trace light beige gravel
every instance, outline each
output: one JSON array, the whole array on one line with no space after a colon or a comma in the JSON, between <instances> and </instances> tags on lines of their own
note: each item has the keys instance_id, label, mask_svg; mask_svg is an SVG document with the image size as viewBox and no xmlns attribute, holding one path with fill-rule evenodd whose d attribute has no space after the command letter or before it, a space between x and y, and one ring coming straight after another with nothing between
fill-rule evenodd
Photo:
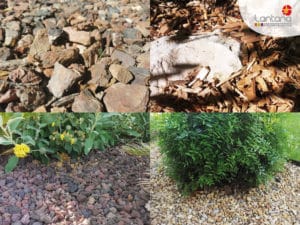
<instances>
[{"instance_id":1,"label":"light beige gravel","mask_svg":"<svg viewBox=\"0 0 300 225\"><path fill-rule=\"evenodd\" d=\"M248 190L239 190L234 187L227 186L220 188L214 188L202 190L195 193L188 197L183 197L178 190L175 183L164 174L158 147L154 144L151 149L151 209L151 225L203 225L207 224L238 225L268 225L272 224L277 225L300 225L300 168L292 164L286 164L284 171L276 176L276 180L271 181L267 184L259 187Z\"/></svg>"}]
</instances>

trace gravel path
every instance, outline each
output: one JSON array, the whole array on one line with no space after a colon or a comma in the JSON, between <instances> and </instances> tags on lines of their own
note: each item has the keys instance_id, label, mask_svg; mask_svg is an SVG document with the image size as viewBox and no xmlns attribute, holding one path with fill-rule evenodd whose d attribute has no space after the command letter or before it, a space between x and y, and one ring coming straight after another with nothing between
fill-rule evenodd
<instances>
[{"instance_id":1,"label":"gravel path","mask_svg":"<svg viewBox=\"0 0 300 225\"><path fill-rule=\"evenodd\" d=\"M250 224L255 225L257 224L300 225L300 168L292 164L287 164L284 171L276 176L274 180L265 185L248 190L240 190L236 188L228 186L221 188L215 188L199 191L188 197L181 196L176 187L175 183L164 174L160 158L158 147L151 147L151 199L151 220L153 225L179 224L186 225L209 224Z\"/></svg>"},{"instance_id":2,"label":"gravel path","mask_svg":"<svg viewBox=\"0 0 300 225\"><path fill-rule=\"evenodd\" d=\"M12 173L6 174L2 171L7 160L6 158L0 158L0 225L20 225L24 224L37 225L47 224L76 225L100 224L111 225L149 224L150 216L148 211L145 207L149 201L150 195L140 183L144 180L148 178L146 173L149 166L149 159L129 156L121 153L116 147L103 152L93 152L88 156L78 160L67 160L64 162L53 161L47 166L29 158L22 160L20 164Z\"/></svg>"}]
</instances>

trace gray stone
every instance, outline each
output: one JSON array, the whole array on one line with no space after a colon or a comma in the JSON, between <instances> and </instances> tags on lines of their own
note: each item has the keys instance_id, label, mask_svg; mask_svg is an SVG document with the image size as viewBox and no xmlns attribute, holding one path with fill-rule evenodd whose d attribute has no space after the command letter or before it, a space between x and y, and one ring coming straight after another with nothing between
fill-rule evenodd
<instances>
[{"instance_id":1,"label":"gray stone","mask_svg":"<svg viewBox=\"0 0 300 225\"><path fill-rule=\"evenodd\" d=\"M31 225L43 225L43 223L39 222L35 222Z\"/></svg>"},{"instance_id":2,"label":"gray stone","mask_svg":"<svg viewBox=\"0 0 300 225\"><path fill-rule=\"evenodd\" d=\"M62 97L64 93L70 89L75 83L77 81L82 77L82 75L70 69L64 67L64 66L57 62L54 66L54 70L50 80L48 86L47 86L49 90L54 96L58 98Z\"/></svg>"},{"instance_id":3,"label":"gray stone","mask_svg":"<svg viewBox=\"0 0 300 225\"><path fill-rule=\"evenodd\" d=\"M20 35L19 31L13 30L9 28L6 28L5 31L5 40L4 44L5 46L14 47L17 43L18 39Z\"/></svg>"},{"instance_id":4,"label":"gray stone","mask_svg":"<svg viewBox=\"0 0 300 225\"><path fill-rule=\"evenodd\" d=\"M12 223L12 225L21 225L23 224L19 221Z\"/></svg>"},{"instance_id":5,"label":"gray stone","mask_svg":"<svg viewBox=\"0 0 300 225\"><path fill-rule=\"evenodd\" d=\"M132 84L136 84L145 85L148 83L148 80L150 76L150 72L149 69L142 68L136 67L130 67L128 68L130 72L134 75L135 79L133 80Z\"/></svg>"},{"instance_id":6,"label":"gray stone","mask_svg":"<svg viewBox=\"0 0 300 225\"><path fill-rule=\"evenodd\" d=\"M142 85L132 84L133 85L128 85L120 83L117 83L108 88L104 97L104 102L108 112L145 112L147 108L147 104L149 100L149 91L147 87Z\"/></svg>"},{"instance_id":7,"label":"gray stone","mask_svg":"<svg viewBox=\"0 0 300 225\"><path fill-rule=\"evenodd\" d=\"M51 44L55 43L55 41L61 37L63 33L63 30L59 28L55 27L53 28L49 28L48 31L48 35L49 43Z\"/></svg>"},{"instance_id":8,"label":"gray stone","mask_svg":"<svg viewBox=\"0 0 300 225\"><path fill-rule=\"evenodd\" d=\"M117 49L116 50L115 49L111 55L111 57L113 61L116 60L120 61L123 66L127 67L134 66L135 64L135 59L130 55L124 52Z\"/></svg>"},{"instance_id":9,"label":"gray stone","mask_svg":"<svg viewBox=\"0 0 300 225\"><path fill-rule=\"evenodd\" d=\"M109 70L112 76L118 80L119 81L125 84L129 83L134 77L133 76L129 70L125 67L121 65L116 64L112 64L111 66L110 64Z\"/></svg>"},{"instance_id":10,"label":"gray stone","mask_svg":"<svg viewBox=\"0 0 300 225\"><path fill-rule=\"evenodd\" d=\"M11 49L6 47L2 47L1 49L0 47L0 60L6 61L7 60L8 60L12 58L12 53Z\"/></svg>"},{"instance_id":11,"label":"gray stone","mask_svg":"<svg viewBox=\"0 0 300 225\"><path fill-rule=\"evenodd\" d=\"M138 40L142 39L142 34L139 30L132 28L128 28L124 30L124 38L126 39L135 40L133 41Z\"/></svg>"}]
</instances>

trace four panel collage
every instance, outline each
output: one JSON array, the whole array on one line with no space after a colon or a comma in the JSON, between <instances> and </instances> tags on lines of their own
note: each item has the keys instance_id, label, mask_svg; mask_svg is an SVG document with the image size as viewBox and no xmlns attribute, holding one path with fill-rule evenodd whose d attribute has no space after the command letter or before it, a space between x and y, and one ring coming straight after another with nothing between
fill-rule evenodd
<instances>
[{"instance_id":1,"label":"four panel collage","mask_svg":"<svg viewBox=\"0 0 300 225\"><path fill-rule=\"evenodd\" d=\"M0 5L0 225L233 225L300 225L300 5L298 0L270 1L244 0L18 0L1 0Z\"/></svg>"}]
</instances>

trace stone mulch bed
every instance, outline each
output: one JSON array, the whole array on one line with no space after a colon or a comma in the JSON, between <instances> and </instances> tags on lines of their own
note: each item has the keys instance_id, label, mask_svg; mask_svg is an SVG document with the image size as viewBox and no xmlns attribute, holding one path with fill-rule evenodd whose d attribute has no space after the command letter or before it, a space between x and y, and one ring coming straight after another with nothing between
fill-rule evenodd
<instances>
[{"instance_id":1,"label":"stone mulch bed","mask_svg":"<svg viewBox=\"0 0 300 225\"><path fill-rule=\"evenodd\" d=\"M150 224L149 212L146 206L150 198L149 192L142 186L143 180L148 179L149 158L145 157L133 157L121 152L117 147L103 152L93 151L89 156L81 158L77 160L53 161L47 166L29 158L22 160L20 164L12 173L6 174L3 172L7 157L0 158L0 225L17 225L28 224L33 225L52 224L71 225L98 224L112 225L139 224Z\"/></svg>"}]
</instances>

